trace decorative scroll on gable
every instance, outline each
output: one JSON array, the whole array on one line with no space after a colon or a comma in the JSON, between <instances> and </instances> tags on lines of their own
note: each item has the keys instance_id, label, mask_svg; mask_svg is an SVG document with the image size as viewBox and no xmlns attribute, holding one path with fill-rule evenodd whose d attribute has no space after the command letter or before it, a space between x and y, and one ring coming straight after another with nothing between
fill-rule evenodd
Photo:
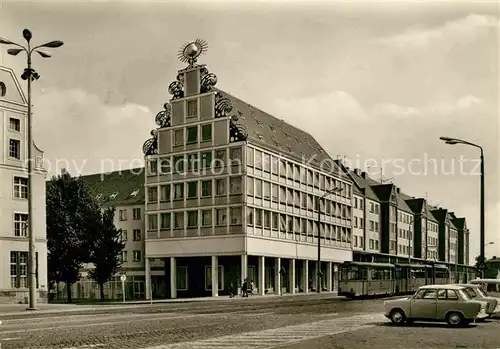
<instances>
[{"instance_id":1,"label":"decorative scroll on gable","mask_svg":"<svg viewBox=\"0 0 500 349\"><path fill-rule=\"evenodd\" d=\"M214 86L217 84L217 78L215 74L213 73L209 73L208 69L205 67L200 70L200 74L201 80L200 78L201 84L200 89L200 93L204 93L212 91Z\"/></svg>"},{"instance_id":2,"label":"decorative scroll on gable","mask_svg":"<svg viewBox=\"0 0 500 349\"><path fill-rule=\"evenodd\" d=\"M176 99L183 98L184 96L184 85L183 76L180 74L178 74L176 80L170 84L168 90L171 95L173 95L172 99Z\"/></svg>"},{"instance_id":3,"label":"decorative scroll on gable","mask_svg":"<svg viewBox=\"0 0 500 349\"><path fill-rule=\"evenodd\" d=\"M156 129L151 131L151 134L152 138L148 139L143 145L143 152L145 156L158 154L158 150L157 131Z\"/></svg>"},{"instance_id":4,"label":"decorative scroll on gable","mask_svg":"<svg viewBox=\"0 0 500 349\"><path fill-rule=\"evenodd\" d=\"M156 115L155 120L156 123L160 128L169 127L171 126L171 119L172 109L171 104L167 102L167 103L164 104L164 110L161 111Z\"/></svg>"}]
</instances>

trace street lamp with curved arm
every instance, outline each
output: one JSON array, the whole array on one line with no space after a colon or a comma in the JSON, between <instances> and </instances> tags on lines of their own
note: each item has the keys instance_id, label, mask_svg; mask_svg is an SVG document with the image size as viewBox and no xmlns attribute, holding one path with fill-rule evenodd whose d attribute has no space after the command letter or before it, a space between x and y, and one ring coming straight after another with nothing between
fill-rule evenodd
<instances>
[{"instance_id":1,"label":"street lamp with curved arm","mask_svg":"<svg viewBox=\"0 0 500 349\"><path fill-rule=\"evenodd\" d=\"M321 265L321 201L325 199L328 196L332 194L342 192L343 188L336 187L331 190L325 192L322 196L317 198L317 208L318 212L317 227L318 231L317 242L317 272L316 270L317 278L317 293L321 293L322 278Z\"/></svg>"},{"instance_id":2,"label":"street lamp with curved arm","mask_svg":"<svg viewBox=\"0 0 500 349\"><path fill-rule=\"evenodd\" d=\"M439 139L443 141L447 144L452 145L460 144L472 146L480 149L480 169L481 173L480 186L480 251L479 266L484 270L485 252L485 197L484 193L485 187L484 154L483 147L477 144L464 140L456 138L448 137L440 137Z\"/></svg>"},{"instance_id":3,"label":"street lamp with curved arm","mask_svg":"<svg viewBox=\"0 0 500 349\"><path fill-rule=\"evenodd\" d=\"M62 46L63 42L58 40L46 42L46 43L32 47L31 44L32 34L29 29L24 29L22 33L27 45L24 46L4 38L0 37L0 44L16 46L17 48L8 48L7 53L16 57L21 52L25 52L27 56L27 66L21 76L22 80L27 80L27 133L28 153L27 157L28 177L28 221L26 222L28 227L29 249L28 257L29 275L29 306L28 310L36 310L36 267L35 236L33 230L33 224L31 224L33 218L32 173L32 125L31 118L32 114L31 105L31 82L40 78L40 76L31 66L32 53L37 52L41 57L46 58L52 57L50 53L39 49L42 48L57 48Z\"/></svg>"}]
</instances>

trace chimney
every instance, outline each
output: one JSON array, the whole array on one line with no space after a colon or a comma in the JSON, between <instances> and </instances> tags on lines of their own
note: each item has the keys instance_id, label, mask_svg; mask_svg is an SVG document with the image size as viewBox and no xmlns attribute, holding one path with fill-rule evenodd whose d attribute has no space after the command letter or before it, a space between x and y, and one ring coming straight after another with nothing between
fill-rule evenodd
<instances>
[{"instance_id":1,"label":"chimney","mask_svg":"<svg viewBox=\"0 0 500 349\"><path fill-rule=\"evenodd\" d=\"M355 168L354 171L355 174L359 176L361 176L361 170L359 168Z\"/></svg>"},{"instance_id":2,"label":"chimney","mask_svg":"<svg viewBox=\"0 0 500 349\"><path fill-rule=\"evenodd\" d=\"M366 172L362 171L361 173L361 177L366 179Z\"/></svg>"},{"instance_id":3,"label":"chimney","mask_svg":"<svg viewBox=\"0 0 500 349\"><path fill-rule=\"evenodd\" d=\"M396 191L399 195L400 191L400 188L398 187L396 187Z\"/></svg>"}]
</instances>

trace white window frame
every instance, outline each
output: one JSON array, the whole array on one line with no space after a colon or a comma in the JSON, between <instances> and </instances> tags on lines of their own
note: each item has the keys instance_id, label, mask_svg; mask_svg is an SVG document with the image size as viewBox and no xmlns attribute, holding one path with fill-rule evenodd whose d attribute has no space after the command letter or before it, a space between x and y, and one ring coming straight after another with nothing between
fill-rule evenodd
<instances>
[{"instance_id":1,"label":"white window frame","mask_svg":"<svg viewBox=\"0 0 500 349\"><path fill-rule=\"evenodd\" d=\"M133 262L141 262L142 260L142 255L141 250L133 250ZM140 258L136 258L136 253L137 251Z\"/></svg>"},{"instance_id":2,"label":"white window frame","mask_svg":"<svg viewBox=\"0 0 500 349\"><path fill-rule=\"evenodd\" d=\"M28 222L29 218L28 213L22 212L14 212L13 215L13 228L14 236L17 237L21 238L25 238L28 236L27 231L27 227L24 230L25 235L22 235L23 229L23 224L25 224L25 222L27 226L27 220ZM20 215L28 217L26 220L16 220L16 215ZM19 224L19 235L16 235L16 225Z\"/></svg>"},{"instance_id":3,"label":"white window frame","mask_svg":"<svg viewBox=\"0 0 500 349\"><path fill-rule=\"evenodd\" d=\"M141 241L142 232L141 229L133 229L133 241ZM138 238L136 238L136 233L138 233Z\"/></svg>"},{"instance_id":4,"label":"white window frame","mask_svg":"<svg viewBox=\"0 0 500 349\"><path fill-rule=\"evenodd\" d=\"M189 288L188 269L188 267L186 266L177 266L176 269L176 289L179 291L187 291ZM179 280L178 275L182 269L184 271L186 283L185 288L180 288L179 285Z\"/></svg>"},{"instance_id":5,"label":"white window frame","mask_svg":"<svg viewBox=\"0 0 500 349\"><path fill-rule=\"evenodd\" d=\"M28 199L28 180L26 177L20 176L14 176L13 179L13 197L16 199ZM24 198L22 194L24 192L21 190L26 187L26 195ZM26 180L26 184L21 184L22 180ZM16 189L18 190L19 196L16 196Z\"/></svg>"},{"instance_id":6,"label":"white window frame","mask_svg":"<svg viewBox=\"0 0 500 349\"><path fill-rule=\"evenodd\" d=\"M21 154L22 150L21 140L13 138L9 138L9 142L7 152L8 150L8 158L11 159L21 160ZM12 141L17 141L18 143L17 156L12 156L11 153L11 146L10 142Z\"/></svg>"},{"instance_id":7,"label":"white window frame","mask_svg":"<svg viewBox=\"0 0 500 349\"><path fill-rule=\"evenodd\" d=\"M218 288L219 291L223 291L224 289L224 266L222 265L218 265L219 275L218 280L220 283L220 284ZM209 274L211 279L212 267L213 266L205 266L205 290L207 291L211 291L212 289L211 284L210 287L207 285L207 274L208 276Z\"/></svg>"},{"instance_id":8,"label":"white window frame","mask_svg":"<svg viewBox=\"0 0 500 349\"><path fill-rule=\"evenodd\" d=\"M13 117L9 117L9 131L14 132L21 132L21 120L19 118ZM15 121L16 126L20 127L19 128L18 130L16 127L11 127L13 126L12 121Z\"/></svg>"}]
</instances>

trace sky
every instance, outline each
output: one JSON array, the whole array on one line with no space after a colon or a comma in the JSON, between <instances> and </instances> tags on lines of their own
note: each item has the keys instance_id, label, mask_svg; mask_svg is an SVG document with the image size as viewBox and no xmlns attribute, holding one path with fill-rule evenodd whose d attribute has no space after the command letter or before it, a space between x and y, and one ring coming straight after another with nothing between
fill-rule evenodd
<instances>
[{"instance_id":1,"label":"sky","mask_svg":"<svg viewBox=\"0 0 500 349\"><path fill-rule=\"evenodd\" d=\"M154 116L170 98L168 86L185 64L177 61L177 51L185 43L201 37L209 43L207 54L198 59L218 76L218 87L312 134L334 158L342 157L349 166L362 168L376 179L390 180L411 196L426 197L431 204L446 208L466 218L471 232L471 263L479 252L479 149L461 145L449 146L438 140L441 135L459 138L482 145L485 155L486 201L486 241L495 243L486 247L486 257L500 256L499 147L499 64L499 11L496 2L365 1L361 2L242 2L36 1L4 1L0 3L0 36L21 42L23 28L32 29L34 42L39 43L57 39L65 42L63 47L52 50L53 58L35 57L34 66L40 75L33 92L35 142L45 153L48 170L55 174L64 166L73 174L85 174L140 166L143 162L142 145L155 125ZM0 63L22 73L24 59L6 55L4 48L0 54Z\"/></svg>"}]
</instances>

